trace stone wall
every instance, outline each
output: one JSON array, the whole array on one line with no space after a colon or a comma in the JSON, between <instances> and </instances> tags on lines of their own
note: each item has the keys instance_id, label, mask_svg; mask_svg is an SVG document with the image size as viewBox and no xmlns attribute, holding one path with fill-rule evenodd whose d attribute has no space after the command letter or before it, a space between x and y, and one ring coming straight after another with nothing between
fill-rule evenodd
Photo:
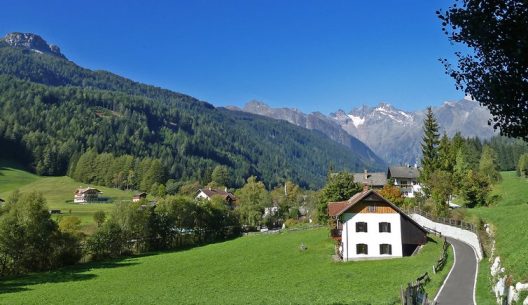
<instances>
[{"instance_id":1,"label":"stone wall","mask_svg":"<svg viewBox=\"0 0 528 305\"><path fill-rule=\"evenodd\" d=\"M418 214L412 213L410 217L425 228L434 230L440 232L443 236L449 237L460 240L470 245L474 250L479 262L483 257L483 253L481 245L477 235L473 232L456 227L440 223L434 222L425 217Z\"/></svg>"}]
</instances>

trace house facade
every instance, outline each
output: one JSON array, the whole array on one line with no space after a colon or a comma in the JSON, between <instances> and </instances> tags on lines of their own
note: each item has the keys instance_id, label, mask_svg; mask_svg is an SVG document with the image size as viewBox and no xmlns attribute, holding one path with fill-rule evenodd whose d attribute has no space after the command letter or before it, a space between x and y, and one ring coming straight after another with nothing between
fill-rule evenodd
<instances>
[{"instance_id":1,"label":"house facade","mask_svg":"<svg viewBox=\"0 0 528 305\"><path fill-rule=\"evenodd\" d=\"M388 168L387 175L388 180L392 179L394 181L394 185L400 188L403 196L406 197L413 198L418 193L422 193L422 188L418 181L420 174L419 170L415 165L414 167L408 166L392 166Z\"/></svg>"},{"instance_id":2,"label":"house facade","mask_svg":"<svg viewBox=\"0 0 528 305\"><path fill-rule=\"evenodd\" d=\"M142 199L146 199L147 195L147 193L143 192L141 193L140 193L133 195L132 201L134 202L138 202L142 200Z\"/></svg>"},{"instance_id":3,"label":"house facade","mask_svg":"<svg viewBox=\"0 0 528 305\"><path fill-rule=\"evenodd\" d=\"M99 196L102 192L97 189L89 187L87 188L80 188L75 191L74 198L74 203L87 203L97 201L99 200Z\"/></svg>"},{"instance_id":4,"label":"house facade","mask_svg":"<svg viewBox=\"0 0 528 305\"><path fill-rule=\"evenodd\" d=\"M412 255L418 246L427 243L427 231L413 220L397 207L374 190L366 190L355 195L347 201L328 203L328 215L333 219L334 225L331 234L336 243L336 253L343 261L369 259L380 259L401 257Z\"/></svg>"}]
</instances>

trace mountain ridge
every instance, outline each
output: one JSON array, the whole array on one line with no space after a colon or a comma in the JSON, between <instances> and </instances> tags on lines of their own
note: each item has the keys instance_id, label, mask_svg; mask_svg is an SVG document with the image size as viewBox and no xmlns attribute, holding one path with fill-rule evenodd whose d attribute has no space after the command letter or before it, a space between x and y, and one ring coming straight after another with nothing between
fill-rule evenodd
<instances>
[{"instance_id":1,"label":"mountain ridge","mask_svg":"<svg viewBox=\"0 0 528 305\"><path fill-rule=\"evenodd\" d=\"M366 144L378 155L383 158L386 162L394 164L411 164L418 163L420 159L420 145L422 134L422 125L426 109L415 111L406 111L399 109L388 103L382 102L375 106L362 105L347 112L341 109L331 113L327 116L318 112L306 114L297 109L287 108L272 108L261 102L249 101L241 110L253 113L284 120L309 129L317 129L317 126L308 126L302 123L312 116L318 117L319 121L324 121L333 126L337 126L351 136ZM464 99L456 101L445 101L442 105L432 108L439 123L441 133L445 132L452 137L457 131L466 137L478 137L485 139L497 134L487 123L491 116L486 108L482 107L475 101L468 99ZM322 128L321 132L328 132Z\"/></svg>"},{"instance_id":2,"label":"mountain ridge","mask_svg":"<svg viewBox=\"0 0 528 305\"><path fill-rule=\"evenodd\" d=\"M255 174L270 188L289 179L304 187L319 188L324 183L329 166L342 170L383 169L383 163L365 144L361 150L354 150L333 141L319 131L310 131L292 124L255 115L219 108L188 95L140 83L106 71L93 71L79 66L63 57L48 53L30 51L25 47L12 46L4 41L0 45L0 110L4 115L0 119L0 142L11 151L11 155L19 157L28 156L26 162L42 174L47 175L63 174L79 154L91 148L100 153L110 153L116 155L129 154L139 158L158 158L167 170L170 178L181 180L197 180L207 183L215 166L225 165L231 168L235 186L241 186L247 177Z\"/></svg>"}]
</instances>

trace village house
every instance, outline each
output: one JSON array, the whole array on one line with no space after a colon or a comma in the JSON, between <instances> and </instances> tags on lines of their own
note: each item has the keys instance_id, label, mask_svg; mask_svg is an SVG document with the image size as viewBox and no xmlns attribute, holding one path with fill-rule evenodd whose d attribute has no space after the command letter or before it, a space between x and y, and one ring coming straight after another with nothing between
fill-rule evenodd
<instances>
[{"instance_id":1,"label":"village house","mask_svg":"<svg viewBox=\"0 0 528 305\"><path fill-rule=\"evenodd\" d=\"M210 200L214 196L220 196L225 201L227 205L232 207L235 201L236 201L236 197L231 193L227 191L227 187L223 190L209 188L205 188L203 189L199 189L196 196L196 199L203 199Z\"/></svg>"},{"instance_id":2,"label":"village house","mask_svg":"<svg viewBox=\"0 0 528 305\"><path fill-rule=\"evenodd\" d=\"M425 244L427 240L427 231L401 210L374 190L366 190L356 194L348 200L340 202L329 202L328 207L328 214L333 219L334 227L331 232L332 237L336 242L336 255L344 261L355 260L393 258L412 255L419 246Z\"/></svg>"},{"instance_id":3,"label":"village house","mask_svg":"<svg viewBox=\"0 0 528 305\"><path fill-rule=\"evenodd\" d=\"M143 192L141 193L140 193L133 195L132 201L134 202L138 202L142 200L142 199L146 199L147 195L147 193Z\"/></svg>"},{"instance_id":4,"label":"village house","mask_svg":"<svg viewBox=\"0 0 528 305\"><path fill-rule=\"evenodd\" d=\"M394 185L399 187L404 197L408 197L413 198L418 193L422 193L422 188L418 181L418 178L420 174L419 170L416 165L414 167L410 166L392 166L388 168L387 175L387 179L390 180L392 179L394 181Z\"/></svg>"},{"instance_id":5,"label":"village house","mask_svg":"<svg viewBox=\"0 0 528 305\"><path fill-rule=\"evenodd\" d=\"M376 172L370 173L365 169L363 173L354 173L353 176L354 178L354 182L360 183L364 185L368 186L373 189L382 189L385 184L386 186L387 182L387 176L385 172Z\"/></svg>"},{"instance_id":6,"label":"village house","mask_svg":"<svg viewBox=\"0 0 528 305\"><path fill-rule=\"evenodd\" d=\"M89 187L85 188L80 188L75 191L74 198L74 203L87 203L97 201L99 201L99 195L103 193L97 189Z\"/></svg>"}]
</instances>

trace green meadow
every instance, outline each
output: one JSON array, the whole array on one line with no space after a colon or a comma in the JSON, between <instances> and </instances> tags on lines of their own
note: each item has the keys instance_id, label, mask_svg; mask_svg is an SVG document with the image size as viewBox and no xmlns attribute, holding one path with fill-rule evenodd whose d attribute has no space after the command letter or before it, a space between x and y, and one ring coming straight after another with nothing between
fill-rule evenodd
<instances>
[{"instance_id":1,"label":"green meadow","mask_svg":"<svg viewBox=\"0 0 528 305\"><path fill-rule=\"evenodd\" d=\"M528 231L527 221L528 217L528 179L518 177L515 172L502 172L503 179L501 183L495 186L492 194L500 196L496 206L476 208L468 211L469 214L473 214L479 216L486 222L491 224L495 233L496 247L496 251L508 273L512 275L514 282L528 282L528 276ZM480 265L477 292L477 297L478 304L493 304L495 297L491 295L490 272L489 268L491 264L484 258Z\"/></svg>"},{"instance_id":2,"label":"green meadow","mask_svg":"<svg viewBox=\"0 0 528 305\"><path fill-rule=\"evenodd\" d=\"M37 191L42 193L46 199L49 209L60 209L63 216L76 216L81 219L84 231L88 233L95 229L95 223L92 218L94 213L99 210L104 210L107 214L111 212L115 202L126 201L131 201L134 192L104 187L89 185L103 192L101 196L107 198L106 203L76 204L72 203L75 190L80 187L86 187L88 185L74 180L66 176L56 177L44 177L35 175L26 171L16 164L4 161L0 161L0 198L6 200L13 191L17 189L22 192L26 192Z\"/></svg>"},{"instance_id":3,"label":"green meadow","mask_svg":"<svg viewBox=\"0 0 528 305\"><path fill-rule=\"evenodd\" d=\"M441 252L442 241L436 239L428 243L417 256L388 260L340 263L331 261L333 244L326 228L271 234L259 234L247 236L228 241L176 252L154 254L101 263L94 263L75 266L48 273L40 273L0 282L0 304L221 304L398 304L400 287L425 272L429 271ZM452 265L452 256L450 252L448 264L440 274L432 275L432 280L426 287L433 297ZM300 251L301 242L306 245L307 250Z\"/></svg>"}]
</instances>

